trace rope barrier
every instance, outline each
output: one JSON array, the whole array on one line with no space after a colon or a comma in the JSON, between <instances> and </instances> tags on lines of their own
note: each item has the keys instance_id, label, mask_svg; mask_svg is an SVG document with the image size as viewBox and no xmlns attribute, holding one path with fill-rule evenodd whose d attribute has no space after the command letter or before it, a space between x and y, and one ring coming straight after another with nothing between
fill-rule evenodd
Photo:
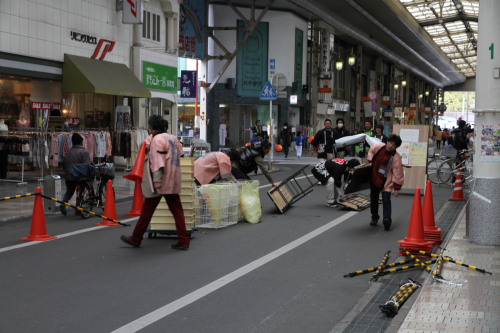
<instances>
[{"instance_id":1,"label":"rope barrier","mask_svg":"<svg viewBox=\"0 0 500 333\"><path fill-rule=\"evenodd\" d=\"M130 224L124 223L119 221L115 219L110 218L85 209L81 207L76 206L66 202L64 202L55 198L41 194L40 194L43 198L51 200L61 204L65 206L73 208L79 211L88 213L96 217L102 218L106 220L114 222L123 226L130 226Z\"/></svg>"},{"instance_id":2,"label":"rope barrier","mask_svg":"<svg viewBox=\"0 0 500 333\"><path fill-rule=\"evenodd\" d=\"M0 201L12 200L14 199L26 197L33 196L37 195L37 193L28 193L21 195L9 196L0 198Z\"/></svg>"}]
</instances>

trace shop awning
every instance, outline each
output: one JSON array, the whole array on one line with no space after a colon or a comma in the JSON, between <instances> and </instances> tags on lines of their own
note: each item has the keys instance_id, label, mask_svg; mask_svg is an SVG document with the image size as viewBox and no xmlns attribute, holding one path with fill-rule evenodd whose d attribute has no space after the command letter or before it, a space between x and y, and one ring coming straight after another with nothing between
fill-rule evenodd
<instances>
[{"instance_id":1,"label":"shop awning","mask_svg":"<svg viewBox=\"0 0 500 333\"><path fill-rule=\"evenodd\" d=\"M126 65L72 55L65 54L64 58L63 73L63 91L75 93L91 93L113 95L134 97L151 98L150 92L134 74L130 70Z\"/></svg>"}]
</instances>

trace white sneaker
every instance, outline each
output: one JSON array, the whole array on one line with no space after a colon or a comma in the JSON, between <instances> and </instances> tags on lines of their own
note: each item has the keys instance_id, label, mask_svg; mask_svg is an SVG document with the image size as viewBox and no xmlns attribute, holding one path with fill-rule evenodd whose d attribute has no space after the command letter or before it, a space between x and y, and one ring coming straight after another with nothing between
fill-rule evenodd
<instances>
[{"instance_id":1,"label":"white sneaker","mask_svg":"<svg viewBox=\"0 0 500 333\"><path fill-rule=\"evenodd\" d=\"M327 207L331 207L335 208L338 207L338 203L337 202L329 203L327 201L326 205Z\"/></svg>"}]
</instances>

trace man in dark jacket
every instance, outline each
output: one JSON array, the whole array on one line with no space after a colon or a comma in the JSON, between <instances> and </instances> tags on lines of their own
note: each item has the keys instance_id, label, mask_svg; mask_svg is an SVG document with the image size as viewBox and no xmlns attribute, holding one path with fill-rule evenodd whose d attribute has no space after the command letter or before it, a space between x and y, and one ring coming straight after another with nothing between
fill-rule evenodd
<instances>
[{"instance_id":1,"label":"man in dark jacket","mask_svg":"<svg viewBox=\"0 0 500 333\"><path fill-rule=\"evenodd\" d=\"M331 119L326 119L324 122L324 128L318 131L314 137L312 141L313 147L316 147L318 153L316 158L323 159L332 159L334 156L334 143L335 141L332 128L332 124Z\"/></svg>"},{"instance_id":2,"label":"man in dark jacket","mask_svg":"<svg viewBox=\"0 0 500 333\"><path fill-rule=\"evenodd\" d=\"M335 141L343 137L348 136L350 135L349 131L344 127L344 119L340 118L339 117L336 121L337 126L333 131L334 139ZM336 151L337 155L335 156L342 159L345 157L346 153L346 148L344 147L342 148L338 148Z\"/></svg>"},{"instance_id":3,"label":"man in dark jacket","mask_svg":"<svg viewBox=\"0 0 500 333\"><path fill-rule=\"evenodd\" d=\"M272 186L274 187L278 186L274 182L270 174L264 164L264 156L268 154L271 148L270 142L266 140L261 142L260 141L260 145L253 145L245 147L241 149L240 158L236 165L233 164L232 172L233 176L237 179L251 179L246 175L252 172L256 173L258 168L260 168L262 172Z\"/></svg>"},{"instance_id":4,"label":"man in dark jacket","mask_svg":"<svg viewBox=\"0 0 500 333\"><path fill-rule=\"evenodd\" d=\"M320 181L322 185L326 185L327 191L327 201L326 205L329 207L338 207L337 199L344 194L343 185L349 172L353 170L357 166L361 163L356 159L352 159L348 161L344 159L335 158L327 161L318 163L315 167L312 168L312 173L318 181Z\"/></svg>"},{"instance_id":5,"label":"man in dark jacket","mask_svg":"<svg viewBox=\"0 0 500 333\"><path fill-rule=\"evenodd\" d=\"M468 148L468 136L466 132L466 122L463 120L459 120L458 123L458 128L454 131L454 135L453 139L454 143L454 148L456 148L459 154L461 150L467 150Z\"/></svg>"},{"instance_id":6,"label":"man in dark jacket","mask_svg":"<svg viewBox=\"0 0 500 333\"><path fill-rule=\"evenodd\" d=\"M69 171L71 166L77 164L91 164L90 155L86 148L83 147L83 138L79 133L74 133L71 138L72 146L69 150L65 158L65 177L66 191L63 197L62 202L69 202L75 191L77 186L81 183L81 181L75 180ZM61 214L66 215L67 213L66 206L60 205Z\"/></svg>"},{"instance_id":7,"label":"man in dark jacket","mask_svg":"<svg viewBox=\"0 0 500 333\"><path fill-rule=\"evenodd\" d=\"M280 134L280 139L282 147L283 147L284 157L287 158L289 150L290 145L292 141L292 137L291 130L288 126L288 123L285 122L283 125L283 128Z\"/></svg>"}]
</instances>

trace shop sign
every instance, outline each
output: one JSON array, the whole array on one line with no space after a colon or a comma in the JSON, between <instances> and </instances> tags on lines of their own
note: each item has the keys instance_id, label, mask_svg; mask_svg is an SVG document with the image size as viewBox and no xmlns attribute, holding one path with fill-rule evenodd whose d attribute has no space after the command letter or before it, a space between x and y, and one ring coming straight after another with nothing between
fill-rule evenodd
<instances>
[{"instance_id":1,"label":"shop sign","mask_svg":"<svg viewBox=\"0 0 500 333\"><path fill-rule=\"evenodd\" d=\"M183 0L179 7L179 56L188 58L203 59L206 57L205 49L206 33L206 13L207 3L203 0Z\"/></svg>"},{"instance_id":2,"label":"shop sign","mask_svg":"<svg viewBox=\"0 0 500 333\"><path fill-rule=\"evenodd\" d=\"M197 76L197 71L187 70L182 70L181 73L181 91L180 96L183 98L196 98L197 96L196 84Z\"/></svg>"},{"instance_id":3,"label":"shop sign","mask_svg":"<svg viewBox=\"0 0 500 333\"><path fill-rule=\"evenodd\" d=\"M143 19L143 0L127 0L123 2L122 23L127 24L141 24Z\"/></svg>"},{"instance_id":4,"label":"shop sign","mask_svg":"<svg viewBox=\"0 0 500 333\"><path fill-rule=\"evenodd\" d=\"M48 110L61 110L61 103L42 102L32 102L31 105L31 109L35 110L39 109Z\"/></svg>"},{"instance_id":5,"label":"shop sign","mask_svg":"<svg viewBox=\"0 0 500 333\"><path fill-rule=\"evenodd\" d=\"M79 41L79 42L91 44L97 45L97 37L80 33L74 31L70 31L71 40Z\"/></svg>"},{"instance_id":6,"label":"shop sign","mask_svg":"<svg viewBox=\"0 0 500 333\"><path fill-rule=\"evenodd\" d=\"M320 56L320 60L321 70L322 74L329 74L331 58L330 60L330 35L324 28L321 32Z\"/></svg>"},{"instance_id":7,"label":"shop sign","mask_svg":"<svg viewBox=\"0 0 500 333\"><path fill-rule=\"evenodd\" d=\"M143 76L142 80L144 85L148 88L151 89L168 91L177 92L177 80L178 82L177 73L177 68L154 63L143 61Z\"/></svg>"},{"instance_id":8,"label":"shop sign","mask_svg":"<svg viewBox=\"0 0 500 333\"><path fill-rule=\"evenodd\" d=\"M97 39L97 37L73 31L70 31L71 40L79 41L79 42L96 45L94 52L91 57L91 58L95 59L104 60L107 54L112 51L116 43L116 41L109 40L105 39Z\"/></svg>"}]
</instances>

